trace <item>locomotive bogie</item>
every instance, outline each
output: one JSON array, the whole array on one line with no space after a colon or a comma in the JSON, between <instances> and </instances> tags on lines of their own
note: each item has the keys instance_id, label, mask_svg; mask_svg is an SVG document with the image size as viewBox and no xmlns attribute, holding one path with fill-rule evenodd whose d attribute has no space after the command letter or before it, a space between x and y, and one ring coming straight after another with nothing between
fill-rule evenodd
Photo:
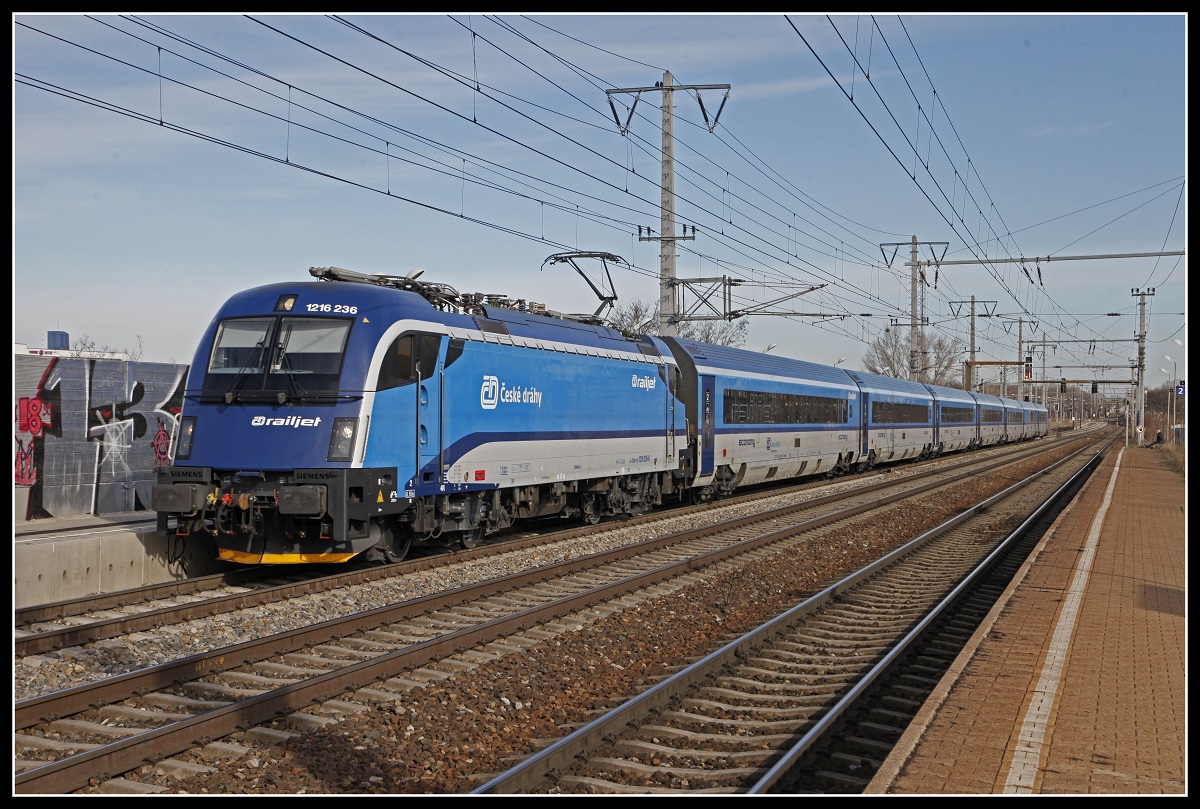
<instances>
[{"instance_id":1,"label":"locomotive bogie","mask_svg":"<svg viewBox=\"0 0 1200 809\"><path fill-rule=\"evenodd\" d=\"M159 514L159 528L166 528L166 515L177 514L177 535L208 534L217 538L218 558L232 562L252 564L292 561L345 561L370 548L370 521L403 516L413 501L397 495L395 469L301 469L286 473L247 472L221 474L199 469L207 482L178 482L177 476L188 475L193 469L169 467L161 472L152 494L152 505Z\"/></svg>"}]
</instances>

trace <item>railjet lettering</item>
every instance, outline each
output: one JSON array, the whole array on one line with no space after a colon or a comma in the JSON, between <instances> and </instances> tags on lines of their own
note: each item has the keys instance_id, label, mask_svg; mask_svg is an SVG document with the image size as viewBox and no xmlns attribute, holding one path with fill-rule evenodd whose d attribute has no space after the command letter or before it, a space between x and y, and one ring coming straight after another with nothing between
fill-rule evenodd
<instances>
[{"instance_id":1,"label":"railjet lettering","mask_svg":"<svg viewBox=\"0 0 1200 809\"><path fill-rule=\"evenodd\" d=\"M632 387L648 390L653 390L656 386L656 377L652 376L641 376L634 374L632 377Z\"/></svg>"},{"instance_id":2,"label":"railjet lettering","mask_svg":"<svg viewBox=\"0 0 1200 809\"><path fill-rule=\"evenodd\" d=\"M272 426L297 428L304 427L315 427L319 425L322 417L304 418L296 416L290 416L283 418L269 418L262 416L254 416L251 421L251 426Z\"/></svg>"}]
</instances>

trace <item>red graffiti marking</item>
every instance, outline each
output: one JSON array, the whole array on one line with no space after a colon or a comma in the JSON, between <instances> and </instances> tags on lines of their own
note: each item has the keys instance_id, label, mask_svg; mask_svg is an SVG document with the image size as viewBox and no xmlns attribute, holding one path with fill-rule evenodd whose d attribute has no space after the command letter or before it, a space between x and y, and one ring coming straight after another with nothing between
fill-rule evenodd
<instances>
[{"instance_id":1,"label":"red graffiti marking","mask_svg":"<svg viewBox=\"0 0 1200 809\"><path fill-rule=\"evenodd\" d=\"M19 422L19 432L28 432L34 438L41 436L43 430L53 427L51 407L39 398L22 397L18 402Z\"/></svg>"},{"instance_id":2,"label":"red graffiti marking","mask_svg":"<svg viewBox=\"0 0 1200 809\"><path fill-rule=\"evenodd\" d=\"M161 466L167 463L169 454L170 440L170 436L164 427L163 421L160 417L158 420L158 429L152 442L157 466Z\"/></svg>"},{"instance_id":3,"label":"red graffiti marking","mask_svg":"<svg viewBox=\"0 0 1200 809\"><path fill-rule=\"evenodd\" d=\"M37 481L37 472L34 462L34 455L32 443L27 447L18 439L14 470L14 484L19 485L35 485Z\"/></svg>"}]
</instances>

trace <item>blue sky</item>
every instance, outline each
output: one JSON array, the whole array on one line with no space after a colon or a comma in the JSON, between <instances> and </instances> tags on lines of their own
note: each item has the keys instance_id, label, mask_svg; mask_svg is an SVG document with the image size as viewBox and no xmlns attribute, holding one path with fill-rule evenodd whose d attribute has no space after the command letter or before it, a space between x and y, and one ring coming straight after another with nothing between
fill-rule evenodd
<instances>
[{"instance_id":1,"label":"blue sky","mask_svg":"<svg viewBox=\"0 0 1200 809\"><path fill-rule=\"evenodd\" d=\"M144 360L190 362L195 342L224 298L250 285L308 279L312 265L401 275L415 269L462 292L500 293L566 312L592 312L599 301L566 264L542 265L547 256L569 250L614 252L629 264L611 269L620 302L658 296L658 242L638 240L639 225L659 231L661 92L643 92L623 135L604 90L654 86L669 70L676 85L731 85L727 102L719 89L674 93L676 220L696 228L696 239L678 242L677 276L739 278L733 305L748 308L812 286L821 289L767 310L827 315L750 317L747 347L852 368L884 327L910 322L908 243L917 236L923 256L991 262L943 266L928 276L922 308L932 330L967 342L967 299L998 316L975 321L979 360L1015 360L1018 336L1045 344L1050 377L1128 379L1140 316L1134 289L1147 290L1147 384L1185 376L1186 256L1061 260L1066 257L1186 251L1186 15L607 15L459 15L271 16L13 15L13 341L40 347L51 329L118 350L142 343ZM612 95L623 125L635 94ZM904 243L889 267L880 244Z\"/></svg>"}]
</instances>

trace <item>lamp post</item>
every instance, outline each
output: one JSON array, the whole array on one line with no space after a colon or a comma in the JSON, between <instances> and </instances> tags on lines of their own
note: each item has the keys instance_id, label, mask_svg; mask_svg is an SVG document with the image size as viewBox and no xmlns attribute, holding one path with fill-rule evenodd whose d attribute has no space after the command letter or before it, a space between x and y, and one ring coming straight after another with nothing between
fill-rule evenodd
<instances>
[{"instance_id":1,"label":"lamp post","mask_svg":"<svg viewBox=\"0 0 1200 809\"><path fill-rule=\"evenodd\" d=\"M1172 402L1175 409L1175 419L1179 419L1181 416L1186 419L1186 413L1181 414L1179 411L1178 397L1173 395ZM1171 341L1183 351L1185 347L1183 341L1177 338L1172 338ZM1178 387L1178 381L1177 374L1176 372L1175 387ZM1175 424L1173 422L1172 427L1172 432L1174 433ZM1185 358L1185 372L1186 370L1186 356Z\"/></svg>"},{"instance_id":2,"label":"lamp post","mask_svg":"<svg viewBox=\"0 0 1200 809\"><path fill-rule=\"evenodd\" d=\"M1169 404L1170 420L1169 431L1172 439L1171 443L1174 444L1175 414L1175 383L1177 376L1177 362L1167 355L1162 357L1173 364L1173 371L1171 374L1171 387L1169 393L1170 399ZM1165 373L1166 369L1160 369Z\"/></svg>"}]
</instances>

